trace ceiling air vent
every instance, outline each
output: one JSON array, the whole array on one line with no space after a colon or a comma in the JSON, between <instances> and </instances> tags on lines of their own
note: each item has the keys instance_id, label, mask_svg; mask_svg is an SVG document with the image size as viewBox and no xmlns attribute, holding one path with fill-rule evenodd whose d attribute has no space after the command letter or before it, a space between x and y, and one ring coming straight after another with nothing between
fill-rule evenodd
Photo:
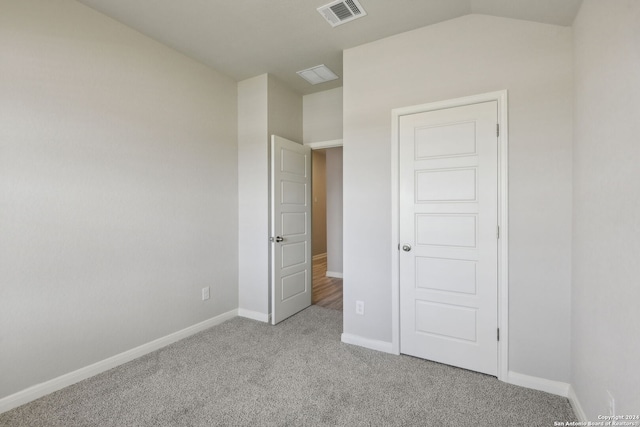
<instances>
[{"instance_id":1,"label":"ceiling air vent","mask_svg":"<svg viewBox=\"0 0 640 427\"><path fill-rule=\"evenodd\" d=\"M297 72L298 75L306 80L313 85L337 79L339 78L336 74L323 64L316 66L303 70Z\"/></svg>"},{"instance_id":2,"label":"ceiling air vent","mask_svg":"<svg viewBox=\"0 0 640 427\"><path fill-rule=\"evenodd\" d=\"M349 22L362 17L367 14L357 0L338 0L318 8L319 12L327 21L333 27Z\"/></svg>"}]
</instances>

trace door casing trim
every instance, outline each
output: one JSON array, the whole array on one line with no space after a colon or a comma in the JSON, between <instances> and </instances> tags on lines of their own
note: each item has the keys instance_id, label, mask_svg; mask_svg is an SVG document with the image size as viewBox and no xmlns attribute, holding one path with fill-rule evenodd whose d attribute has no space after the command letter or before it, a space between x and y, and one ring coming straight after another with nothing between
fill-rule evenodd
<instances>
[{"instance_id":1,"label":"door casing trim","mask_svg":"<svg viewBox=\"0 0 640 427\"><path fill-rule=\"evenodd\" d=\"M313 150L317 150L330 148L341 147L343 146L343 139L338 139L334 140L331 140L311 142L304 143L303 145L308 146Z\"/></svg>"},{"instance_id":2,"label":"door casing trim","mask_svg":"<svg viewBox=\"0 0 640 427\"><path fill-rule=\"evenodd\" d=\"M393 109L392 115L391 162L391 198L392 202L391 223L391 237L392 246L391 250L392 326L392 353L400 355L400 311L399 240L399 144L399 121L402 116L419 113L491 101L497 101L498 107L498 123L499 127L498 146L498 224L500 232L498 243L498 327L500 331L500 339L498 343L498 379L502 381L508 381L509 360L508 283L508 238L509 234L508 219L508 95L507 90L493 92Z\"/></svg>"}]
</instances>

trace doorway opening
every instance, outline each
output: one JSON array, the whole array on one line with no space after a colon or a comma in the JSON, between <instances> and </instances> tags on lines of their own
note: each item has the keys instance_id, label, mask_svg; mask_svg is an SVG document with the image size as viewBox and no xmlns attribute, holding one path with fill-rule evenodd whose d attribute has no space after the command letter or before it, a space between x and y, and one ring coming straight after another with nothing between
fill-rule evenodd
<instances>
[{"instance_id":1,"label":"doorway opening","mask_svg":"<svg viewBox=\"0 0 640 427\"><path fill-rule=\"evenodd\" d=\"M312 273L312 304L331 309L342 311L343 303L343 280L342 243L342 147L332 147L312 150Z\"/></svg>"}]
</instances>

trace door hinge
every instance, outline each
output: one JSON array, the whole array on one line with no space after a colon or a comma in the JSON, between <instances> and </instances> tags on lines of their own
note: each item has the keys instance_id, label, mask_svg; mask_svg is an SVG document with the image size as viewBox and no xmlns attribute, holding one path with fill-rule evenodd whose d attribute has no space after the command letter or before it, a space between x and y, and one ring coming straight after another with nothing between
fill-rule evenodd
<instances>
[{"instance_id":1,"label":"door hinge","mask_svg":"<svg viewBox=\"0 0 640 427\"><path fill-rule=\"evenodd\" d=\"M496 136L498 136L499 138L500 133L500 129L499 124L496 124Z\"/></svg>"},{"instance_id":2,"label":"door hinge","mask_svg":"<svg viewBox=\"0 0 640 427\"><path fill-rule=\"evenodd\" d=\"M497 226L496 233L497 239L500 239L500 228L498 224Z\"/></svg>"},{"instance_id":3,"label":"door hinge","mask_svg":"<svg viewBox=\"0 0 640 427\"><path fill-rule=\"evenodd\" d=\"M500 341L500 330L501 329L497 328L497 341Z\"/></svg>"}]
</instances>

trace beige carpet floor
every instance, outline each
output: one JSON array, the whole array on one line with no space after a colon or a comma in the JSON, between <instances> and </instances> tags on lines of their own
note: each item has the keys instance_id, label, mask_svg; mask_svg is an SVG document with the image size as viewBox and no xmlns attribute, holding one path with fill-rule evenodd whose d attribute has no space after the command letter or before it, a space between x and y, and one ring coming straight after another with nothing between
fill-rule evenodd
<instances>
[{"instance_id":1,"label":"beige carpet floor","mask_svg":"<svg viewBox=\"0 0 640 427\"><path fill-rule=\"evenodd\" d=\"M553 426L554 421L576 421L575 417L566 398L506 384L493 377L406 356L395 356L341 343L342 312L313 306L275 327L243 318L236 318L150 354L0 415L1 426L281 426Z\"/></svg>"}]
</instances>

